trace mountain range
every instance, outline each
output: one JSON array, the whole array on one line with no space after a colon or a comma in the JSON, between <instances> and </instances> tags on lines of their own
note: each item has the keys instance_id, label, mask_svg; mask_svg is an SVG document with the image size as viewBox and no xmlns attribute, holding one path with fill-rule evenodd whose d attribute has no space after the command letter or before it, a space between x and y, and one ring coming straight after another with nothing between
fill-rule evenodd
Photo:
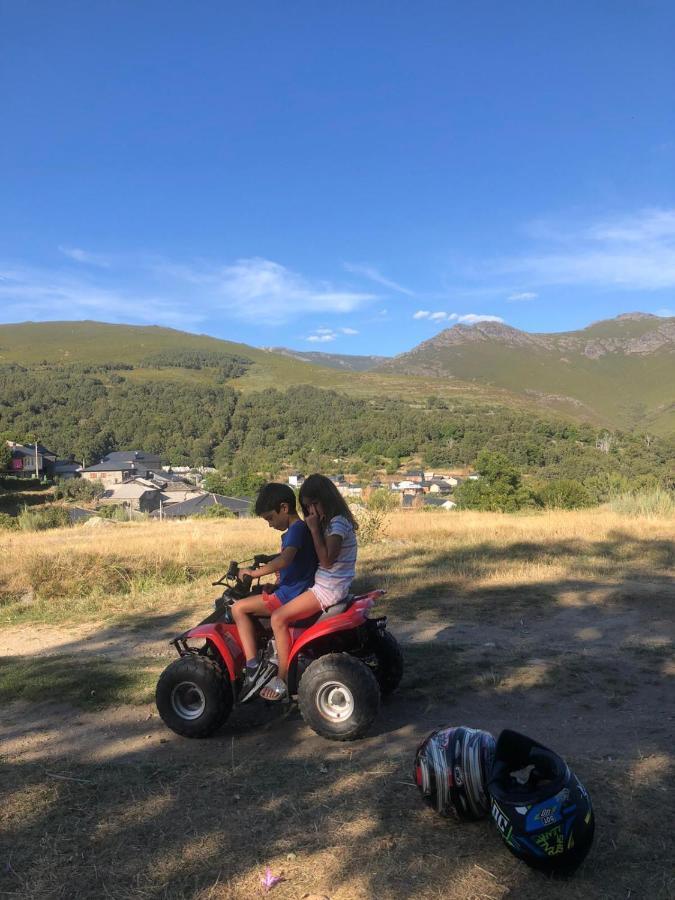
<instances>
[{"instance_id":1,"label":"mountain range","mask_svg":"<svg viewBox=\"0 0 675 900\"><path fill-rule=\"evenodd\" d=\"M123 363L134 366L128 378L157 378L158 372L145 367L144 360L159 352L186 350L217 351L247 358L251 364L243 376L236 379L236 388L247 391L307 383L362 397L397 396L415 403L433 394L446 402L457 398L529 408L611 427L668 433L675 430L675 317L667 318L636 312L597 322L577 331L557 333L529 333L498 322L456 325L393 358L299 351L282 348L265 349L155 326L114 325L94 322L49 322L0 325L0 365L11 363L32 367L45 365ZM177 367L163 370L162 378L204 380L214 376L207 368L199 371Z\"/></svg>"}]
</instances>

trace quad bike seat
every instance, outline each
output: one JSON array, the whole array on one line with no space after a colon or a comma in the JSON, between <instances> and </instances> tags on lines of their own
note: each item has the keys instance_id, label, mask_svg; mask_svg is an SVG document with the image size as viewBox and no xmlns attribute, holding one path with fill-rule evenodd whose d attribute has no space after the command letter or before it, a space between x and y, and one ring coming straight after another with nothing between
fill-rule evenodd
<instances>
[{"instance_id":1,"label":"quad bike seat","mask_svg":"<svg viewBox=\"0 0 675 900\"><path fill-rule=\"evenodd\" d=\"M316 621L322 621L345 612L354 602L356 595L350 593L343 601L330 607L330 608L319 615Z\"/></svg>"},{"instance_id":2,"label":"quad bike seat","mask_svg":"<svg viewBox=\"0 0 675 900\"><path fill-rule=\"evenodd\" d=\"M309 627L317 622L336 616L346 611L353 603L356 598L354 594L349 594L345 600L332 606L327 610L322 612L318 612L304 619L292 623L292 627L300 629Z\"/></svg>"}]
</instances>

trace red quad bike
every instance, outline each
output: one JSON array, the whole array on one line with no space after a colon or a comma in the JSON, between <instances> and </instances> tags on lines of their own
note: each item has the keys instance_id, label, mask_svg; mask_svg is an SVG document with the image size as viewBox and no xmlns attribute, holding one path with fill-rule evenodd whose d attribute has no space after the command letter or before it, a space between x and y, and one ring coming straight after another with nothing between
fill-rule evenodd
<instances>
[{"instance_id":1,"label":"red quad bike","mask_svg":"<svg viewBox=\"0 0 675 900\"><path fill-rule=\"evenodd\" d=\"M352 596L327 611L297 622L291 627L288 685L289 697L296 696L304 721L318 734L329 739L343 741L361 738L376 718L382 697L398 687L403 673L403 657L397 641L386 629L386 617L369 618L368 612L384 591L375 590L360 596ZM245 657L231 610L232 604L251 593L251 576L239 577L239 564L233 561L228 570L214 585L226 585L223 594L215 602L215 610L199 624L170 641L180 655L161 675L156 688L156 704L162 720L172 730L187 737L200 738L210 736L225 722L237 701L245 673ZM257 644L266 664L275 653L269 617L254 617ZM252 569L275 557L257 555Z\"/></svg>"}]
</instances>

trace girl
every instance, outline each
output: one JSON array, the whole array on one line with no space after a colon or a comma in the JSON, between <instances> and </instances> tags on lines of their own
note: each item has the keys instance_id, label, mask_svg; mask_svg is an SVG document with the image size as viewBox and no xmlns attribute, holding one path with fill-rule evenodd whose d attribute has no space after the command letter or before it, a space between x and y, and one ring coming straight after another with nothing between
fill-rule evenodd
<instances>
[{"instance_id":1,"label":"girl","mask_svg":"<svg viewBox=\"0 0 675 900\"><path fill-rule=\"evenodd\" d=\"M305 518L305 522L311 533L319 563L312 587L272 613L271 623L275 638L279 663L277 676L264 687L260 694L264 699L277 701L287 695L288 656L291 643L289 629L292 622L306 618L319 611L325 611L344 600L354 577L357 553L356 531L358 527L347 504L331 480L319 474L307 477L300 490L300 502Z\"/></svg>"}]
</instances>

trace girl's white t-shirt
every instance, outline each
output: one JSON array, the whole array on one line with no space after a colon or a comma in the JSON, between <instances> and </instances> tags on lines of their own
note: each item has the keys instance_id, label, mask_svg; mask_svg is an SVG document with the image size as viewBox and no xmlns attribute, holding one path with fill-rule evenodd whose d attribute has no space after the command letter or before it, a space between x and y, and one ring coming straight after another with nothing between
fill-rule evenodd
<instances>
[{"instance_id":1,"label":"girl's white t-shirt","mask_svg":"<svg viewBox=\"0 0 675 900\"><path fill-rule=\"evenodd\" d=\"M349 520L342 516L335 516L330 521L325 531L325 537L332 535L339 535L342 539L342 544L337 558L330 568L318 567L315 576L315 583L328 589L333 593L346 595L356 572L357 546L356 534Z\"/></svg>"}]
</instances>

